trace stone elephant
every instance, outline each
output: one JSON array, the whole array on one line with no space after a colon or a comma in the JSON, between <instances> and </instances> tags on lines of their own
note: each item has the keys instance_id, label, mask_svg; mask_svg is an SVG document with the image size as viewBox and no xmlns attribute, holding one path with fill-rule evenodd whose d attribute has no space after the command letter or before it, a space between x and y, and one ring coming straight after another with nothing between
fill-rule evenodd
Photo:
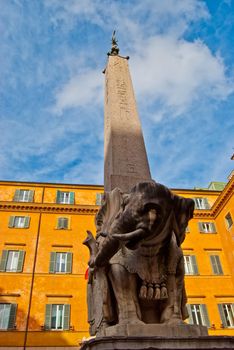
<instances>
[{"instance_id":1,"label":"stone elephant","mask_svg":"<svg viewBox=\"0 0 234 350\"><path fill-rule=\"evenodd\" d=\"M177 196L164 186L153 181L139 183L128 193L123 193L117 188L110 192L105 193L103 203L96 217L96 224L97 232L95 240L90 231L84 243L89 247L90 251L88 291L88 300L90 331L92 336L104 328L114 325L135 324L175 324L182 323L187 316L186 305L186 295L184 285L184 265L181 244L185 237L185 233L188 222L193 217L194 204L193 200Z\"/></svg>"}]
</instances>

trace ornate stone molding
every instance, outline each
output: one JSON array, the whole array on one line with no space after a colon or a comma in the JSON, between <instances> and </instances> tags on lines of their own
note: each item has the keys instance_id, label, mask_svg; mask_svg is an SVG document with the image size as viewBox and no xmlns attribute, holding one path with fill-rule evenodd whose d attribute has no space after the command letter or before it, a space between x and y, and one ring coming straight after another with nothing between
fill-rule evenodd
<instances>
[{"instance_id":1,"label":"ornate stone molding","mask_svg":"<svg viewBox=\"0 0 234 350\"><path fill-rule=\"evenodd\" d=\"M48 203L42 204L44 203L30 203L24 204L26 203L5 202L1 202L0 205L0 211L14 211L33 212L54 213L70 213L79 214L94 215L96 214L98 210L98 206L91 205L89 206L83 206L71 205L65 206L57 205L53 203L52 204Z\"/></svg>"}]
</instances>

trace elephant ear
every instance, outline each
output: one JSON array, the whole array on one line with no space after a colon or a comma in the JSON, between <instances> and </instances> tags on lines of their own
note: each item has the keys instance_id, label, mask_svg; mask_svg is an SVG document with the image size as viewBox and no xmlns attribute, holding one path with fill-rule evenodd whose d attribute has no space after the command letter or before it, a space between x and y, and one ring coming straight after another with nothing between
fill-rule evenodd
<instances>
[{"instance_id":1,"label":"elephant ear","mask_svg":"<svg viewBox=\"0 0 234 350\"><path fill-rule=\"evenodd\" d=\"M100 234L102 235L106 234L110 231L110 227L117 215L123 210L124 206L124 199L126 202L127 198L127 195L122 193L122 192L119 188L115 188L115 189L109 192L105 192L104 196L104 200L103 203L96 216L96 220L97 238Z\"/></svg>"},{"instance_id":2,"label":"elephant ear","mask_svg":"<svg viewBox=\"0 0 234 350\"><path fill-rule=\"evenodd\" d=\"M185 238L185 234L186 228L190 219L193 217L194 207L194 202L193 200L189 198L185 198L175 195L174 196L173 200L174 204L174 211L173 226L173 230L176 236L176 238L178 246L180 246L184 240Z\"/></svg>"}]
</instances>

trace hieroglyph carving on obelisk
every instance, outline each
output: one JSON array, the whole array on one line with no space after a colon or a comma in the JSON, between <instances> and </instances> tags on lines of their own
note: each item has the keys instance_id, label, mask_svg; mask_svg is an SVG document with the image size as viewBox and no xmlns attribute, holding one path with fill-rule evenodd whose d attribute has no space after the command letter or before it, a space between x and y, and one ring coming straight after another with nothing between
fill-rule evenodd
<instances>
[{"instance_id":1,"label":"hieroglyph carving on obelisk","mask_svg":"<svg viewBox=\"0 0 234 350\"><path fill-rule=\"evenodd\" d=\"M118 55L118 47L112 45L112 50L108 58L108 62L105 71L105 116L104 139L104 155L105 159L104 170L104 185L105 191L110 191L118 186L122 191L127 192L140 181L149 181L151 176L146 151L140 122L139 118L131 79L128 64L128 57L122 57Z\"/></svg>"}]
</instances>

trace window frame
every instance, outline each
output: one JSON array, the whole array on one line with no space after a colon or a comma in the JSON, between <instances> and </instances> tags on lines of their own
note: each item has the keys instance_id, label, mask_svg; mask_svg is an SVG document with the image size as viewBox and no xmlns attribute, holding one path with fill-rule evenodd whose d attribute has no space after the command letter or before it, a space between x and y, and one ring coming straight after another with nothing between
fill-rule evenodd
<instances>
[{"instance_id":1,"label":"window frame","mask_svg":"<svg viewBox=\"0 0 234 350\"><path fill-rule=\"evenodd\" d=\"M17 304L13 303L2 303L1 301L0 305L0 331L15 329L16 312L17 308ZM4 319L4 314L2 320L1 318L1 305L8 306L9 311L7 317L6 321L5 319L6 325L5 327L1 327L3 325Z\"/></svg>"},{"instance_id":2,"label":"window frame","mask_svg":"<svg viewBox=\"0 0 234 350\"><path fill-rule=\"evenodd\" d=\"M72 272L73 254L72 252L66 252L62 251L64 252L50 252L49 272L49 273L58 274L71 274ZM62 254L66 254L65 267L65 271L61 271L61 268L58 269L60 270L57 270L57 257L60 256L61 256L59 259L60 268L61 266L61 262Z\"/></svg>"},{"instance_id":3,"label":"window frame","mask_svg":"<svg viewBox=\"0 0 234 350\"><path fill-rule=\"evenodd\" d=\"M3 272L13 272L19 273L23 272L24 261L25 257L25 251L23 250L15 250L9 249L11 250L2 250L2 254L0 264L0 271ZM9 257L13 256L11 259L10 266L12 266L12 262L14 257L14 253L18 253L17 260L17 267L13 269L13 268L10 269L6 266L8 265ZM12 255L10 254L13 253Z\"/></svg>"},{"instance_id":4,"label":"window frame","mask_svg":"<svg viewBox=\"0 0 234 350\"><path fill-rule=\"evenodd\" d=\"M29 189L17 189L15 190L14 199L12 199L16 202L33 202L34 200L34 192L36 191Z\"/></svg>"},{"instance_id":5,"label":"window frame","mask_svg":"<svg viewBox=\"0 0 234 350\"><path fill-rule=\"evenodd\" d=\"M197 304L187 304L188 307L187 308L189 315L189 324L196 325L201 325L205 326L210 327L210 324L208 312L206 304L201 304L195 303Z\"/></svg>"},{"instance_id":6,"label":"window frame","mask_svg":"<svg viewBox=\"0 0 234 350\"><path fill-rule=\"evenodd\" d=\"M198 210L206 210L210 209L211 206L210 205L207 197L194 197L193 199L195 203L195 209Z\"/></svg>"},{"instance_id":7,"label":"window frame","mask_svg":"<svg viewBox=\"0 0 234 350\"><path fill-rule=\"evenodd\" d=\"M6 267L5 271L8 272L17 272L18 264L19 263L20 251L18 250L9 250L8 253L6 261ZM11 266L8 266L9 265Z\"/></svg>"},{"instance_id":8,"label":"window frame","mask_svg":"<svg viewBox=\"0 0 234 350\"><path fill-rule=\"evenodd\" d=\"M200 233L209 234L213 234L217 233L216 227L214 222L207 222L209 221L201 222L199 220L198 225Z\"/></svg>"},{"instance_id":9,"label":"window frame","mask_svg":"<svg viewBox=\"0 0 234 350\"><path fill-rule=\"evenodd\" d=\"M232 216L230 212L228 212L225 216L225 221L227 229L230 230L233 226L233 221ZM229 215L229 219L227 218ZM231 221L231 225L230 223Z\"/></svg>"},{"instance_id":10,"label":"window frame","mask_svg":"<svg viewBox=\"0 0 234 350\"><path fill-rule=\"evenodd\" d=\"M70 219L71 218L65 217L58 217L57 220L56 229L61 230L67 230L69 229Z\"/></svg>"},{"instance_id":11,"label":"window frame","mask_svg":"<svg viewBox=\"0 0 234 350\"><path fill-rule=\"evenodd\" d=\"M29 216L16 215L12 215L9 217L9 221L8 226L9 228L24 229L25 229L30 227L30 223L31 217Z\"/></svg>"},{"instance_id":12,"label":"window frame","mask_svg":"<svg viewBox=\"0 0 234 350\"><path fill-rule=\"evenodd\" d=\"M184 255L184 265L185 275L188 276L195 275L199 275L198 268L197 260L195 255L185 254Z\"/></svg>"},{"instance_id":13,"label":"window frame","mask_svg":"<svg viewBox=\"0 0 234 350\"><path fill-rule=\"evenodd\" d=\"M220 303L219 302L218 307L219 312L223 327L226 328L234 328L234 303ZM230 310L228 310L228 307L230 307ZM227 324L230 323L230 325Z\"/></svg>"},{"instance_id":14,"label":"window frame","mask_svg":"<svg viewBox=\"0 0 234 350\"><path fill-rule=\"evenodd\" d=\"M67 269L68 256L67 252L56 252L56 260L55 273L66 273ZM64 268L63 266L64 264Z\"/></svg>"},{"instance_id":15,"label":"window frame","mask_svg":"<svg viewBox=\"0 0 234 350\"><path fill-rule=\"evenodd\" d=\"M224 274L221 262L220 256L216 254L211 254L209 255L211 267L212 269L213 275L224 275Z\"/></svg>"},{"instance_id":16,"label":"window frame","mask_svg":"<svg viewBox=\"0 0 234 350\"><path fill-rule=\"evenodd\" d=\"M75 203L75 192L71 191L63 191L57 190L56 199L56 203L59 204L67 204L74 205ZM67 199L66 197L67 195Z\"/></svg>"},{"instance_id":17,"label":"window frame","mask_svg":"<svg viewBox=\"0 0 234 350\"><path fill-rule=\"evenodd\" d=\"M71 306L70 304L58 303L56 304L46 304L45 317L45 323L44 328L45 330L56 331L70 330L70 326ZM60 316L59 313L59 307L63 306L62 312L62 316L60 322L59 321ZM53 312L55 308L55 328L54 325L52 327L53 319ZM62 326L60 328L59 324L60 325Z\"/></svg>"}]
</instances>

